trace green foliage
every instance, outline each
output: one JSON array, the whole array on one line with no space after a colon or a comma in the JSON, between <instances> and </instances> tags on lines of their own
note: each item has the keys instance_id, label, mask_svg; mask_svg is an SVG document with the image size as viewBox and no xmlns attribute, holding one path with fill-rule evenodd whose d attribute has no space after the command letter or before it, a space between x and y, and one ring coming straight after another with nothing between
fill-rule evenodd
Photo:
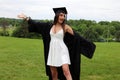
<instances>
[{"instance_id":1,"label":"green foliage","mask_svg":"<svg viewBox=\"0 0 120 80\"><path fill-rule=\"evenodd\" d=\"M90 41L98 41L99 36L97 32L95 32L93 28L90 27L86 29L84 33L84 37Z\"/></svg>"},{"instance_id":2,"label":"green foliage","mask_svg":"<svg viewBox=\"0 0 120 80\"><path fill-rule=\"evenodd\" d=\"M21 25L18 27L16 27L16 28L13 32L12 36L15 37L26 38L28 33L27 27L27 23L24 22L26 21L21 21Z\"/></svg>"},{"instance_id":3,"label":"green foliage","mask_svg":"<svg viewBox=\"0 0 120 80\"><path fill-rule=\"evenodd\" d=\"M116 37L116 41L120 42L120 30L118 31L117 31L115 35Z\"/></svg>"},{"instance_id":4,"label":"green foliage","mask_svg":"<svg viewBox=\"0 0 120 80\"><path fill-rule=\"evenodd\" d=\"M101 21L97 23L96 21L88 20L81 19L79 20L73 20L71 19L67 21L67 25L68 23L73 29L74 30L80 34L82 36L92 41L118 41L118 37L115 35L117 35L119 30L120 30L120 22L118 21L114 21L108 22L110 21ZM6 36L7 32L6 34L7 29L12 29L7 27L10 26L15 28L11 30L8 30L8 31L10 37L12 33L12 36L16 37L29 38L41 38L41 35L36 33L29 33L27 29L27 25L28 27L27 23L26 23L20 19L16 19L4 18L0 18L0 28L4 29L3 30L2 32L0 31L3 36L3 32ZM53 22L53 20L37 20L35 21L46 22Z\"/></svg>"},{"instance_id":5,"label":"green foliage","mask_svg":"<svg viewBox=\"0 0 120 80\"><path fill-rule=\"evenodd\" d=\"M111 26L115 27L116 30L120 30L120 22L118 21L112 21L111 24Z\"/></svg>"},{"instance_id":6,"label":"green foliage","mask_svg":"<svg viewBox=\"0 0 120 80\"><path fill-rule=\"evenodd\" d=\"M9 36L9 32L7 31L0 31L0 36Z\"/></svg>"},{"instance_id":7,"label":"green foliage","mask_svg":"<svg viewBox=\"0 0 120 80\"><path fill-rule=\"evenodd\" d=\"M41 38L41 35L37 33L29 33L28 30L28 25L26 21L21 21L21 25L19 27L15 27L17 28L13 31L12 35L13 37L26 38L32 38L36 39Z\"/></svg>"},{"instance_id":8,"label":"green foliage","mask_svg":"<svg viewBox=\"0 0 120 80\"><path fill-rule=\"evenodd\" d=\"M107 21L101 21L99 22L98 23L98 24L103 25L109 25L111 23Z\"/></svg>"},{"instance_id":9,"label":"green foliage","mask_svg":"<svg viewBox=\"0 0 120 80\"><path fill-rule=\"evenodd\" d=\"M0 35L3 36L9 36L9 32L7 30L9 23L8 25L8 20L4 18L1 20L0 19L0 23L2 31L0 31Z\"/></svg>"}]
</instances>

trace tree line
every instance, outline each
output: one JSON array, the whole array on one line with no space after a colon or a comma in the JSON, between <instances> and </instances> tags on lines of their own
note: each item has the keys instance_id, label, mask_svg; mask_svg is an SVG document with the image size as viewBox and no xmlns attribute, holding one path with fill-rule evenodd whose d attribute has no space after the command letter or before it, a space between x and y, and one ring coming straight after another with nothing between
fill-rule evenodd
<instances>
[{"instance_id":1,"label":"tree line","mask_svg":"<svg viewBox=\"0 0 120 80\"><path fill-rule=\"evenodd\" d=\"M75 20L69 19L68 21L67 19L67 24L69 24L73 29L74 30L80 34L82 36L87 39L91 41L98 42L106 42L115 41L120 42L120 22L118 21L101 21L97 22L93 20L87 20L83 19ZM27 24L24 20L19 19L7 18L0 18L0 35L3 36L11 36L15 37L28 38L41 38L41 35L37 33L29 33L27 29L28 25ZM35 21L47 22L51 22L54 20L37 20Z\"/></svg>"}]
</instances>

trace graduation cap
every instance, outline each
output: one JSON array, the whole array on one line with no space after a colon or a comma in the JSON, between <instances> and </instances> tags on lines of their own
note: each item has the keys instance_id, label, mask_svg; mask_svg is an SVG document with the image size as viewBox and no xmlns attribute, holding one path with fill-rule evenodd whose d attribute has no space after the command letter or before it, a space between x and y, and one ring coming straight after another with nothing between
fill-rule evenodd
<instances>
[{"instance_id":1,"label":"graduation cap","mask_svg":"<svg viewBox=\"0 0 120 80\"><path fill-rule=\"evenodd\" d=\"M57 13L61 13L61 12L65 14L66 15L65 18L66 18L65 21L67 24L67 17L68 11L67 13L66 7L60 7L56 8L53 8L53 10L56 16Z\"/></svg>"},{"instance_id":2,"label":"graduation cap","mask_svg":"<svg viewBox=\"0 0 120 80\"><path fill-rule=\"evenodd\" d=\"M62 12L66 14L67 14L67 12L66 7L60 7L58 8L53 8L54 13L56 14Z\"/></svg>"}]
</instances>

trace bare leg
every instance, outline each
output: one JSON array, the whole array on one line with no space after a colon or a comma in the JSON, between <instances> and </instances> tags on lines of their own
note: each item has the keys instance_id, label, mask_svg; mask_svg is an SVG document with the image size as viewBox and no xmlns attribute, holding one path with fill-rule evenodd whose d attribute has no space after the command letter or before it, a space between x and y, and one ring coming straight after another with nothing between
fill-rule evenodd
<instances>
[{"instance_id":1,"label":"bare leg","mask_svg":"<svg viewBox=\"0 0 120 80\"><path fill-rule=\"evenodd\" d=\"M71 74L69 69L69 65L67 64L63 64L65 65L62 65L63 72L67 80L72 80Z\"/></svg>"},{"instance_id":2,"label":"bare leg","mask_svg":"<svg viewBox=\"0 0 120 80\"><path fill-rule=\"evenodd\" d=\"M57 68L52 66L50 66L50 68L52 76L52 80L58 80L58 75Z\"/></svg>"}]
</instances>

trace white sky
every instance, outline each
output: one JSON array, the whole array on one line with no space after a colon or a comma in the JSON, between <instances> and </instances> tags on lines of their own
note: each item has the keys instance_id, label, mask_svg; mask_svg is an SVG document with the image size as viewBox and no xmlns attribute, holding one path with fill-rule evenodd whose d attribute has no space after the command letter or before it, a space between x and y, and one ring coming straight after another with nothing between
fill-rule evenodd
<instances>
[{"instance_id":1,"label":"white sky","mask_svg":"<svg viewBox=\"0 0 120 80\"><path fill-rule=\"evenodd\" d=\"M0 0L0 17L6 17L13 18L17 18L17 15L21 13L23 13L30 17L34 19L53 19L54 15L52 8L57 7L66 7L68 12L68 19L84 19L88 20L103 21L116 21L114 20L120 21L120 0Z\"/></svg>"}]
</instances>

